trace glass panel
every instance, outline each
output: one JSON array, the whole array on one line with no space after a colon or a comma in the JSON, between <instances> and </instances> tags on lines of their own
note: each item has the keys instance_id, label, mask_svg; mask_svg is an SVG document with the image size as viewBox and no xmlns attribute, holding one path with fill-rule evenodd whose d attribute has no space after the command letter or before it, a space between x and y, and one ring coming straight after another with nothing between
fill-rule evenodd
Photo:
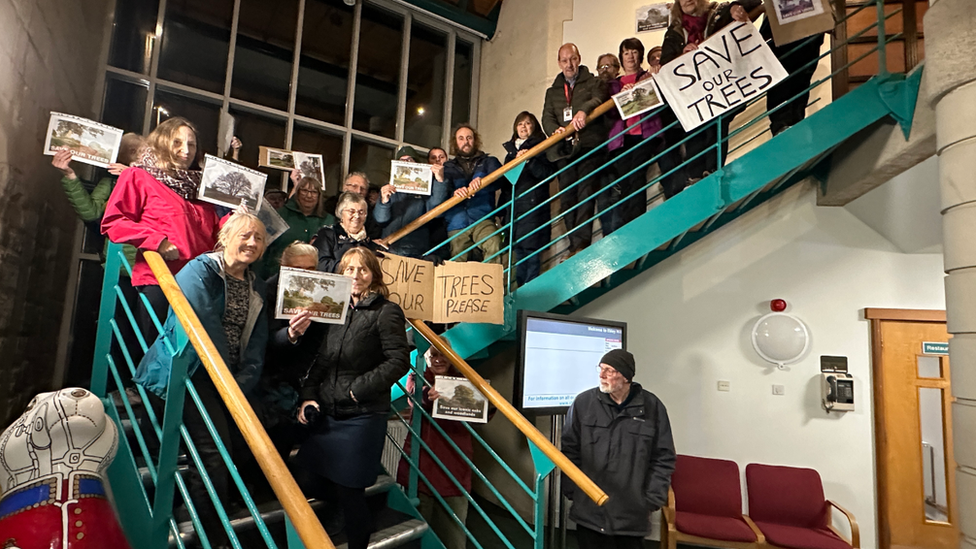
<instances>
[{"instance_id":1,"label":"glass panel","mask_svg":"<svg viewBox=\"0 0 976 549\"><path fill-rule=\"evenodd\" d=\"M398 90L401 60L401 50L403 30L403 18L399 15L365 4L362 8L362 17L358 60L353 123L353 128L359 130L390 138L395 136L398 101Z\"/></svg>"},{"instance_id":2,"label":"glass panel","mask_svg":"<svg viewBox=\"0 0 976 549\"><path fill-rule=\"evenodd\" d=\"M354 15L353 8L344 4L342 0L309 0L305 6L296 108L297 114L340 125L344 125Z\"/></svg>"},{"instance_id":3,"label":"glass panel","mask_svg":"<svg viewBox=\"0 0 976 549\"><path fill-rule=\"evenodd\" d=\"M202 153L217 154L217 141L220 105L207 102L160 90L156 92L151 123L152 129L160 122L172 116L181 116L187 119L196 127L198 134L198 148Z\"/></svg>"},{"instance_id":4,"label":"glass panel","mask_svg":"<svg viewBox=\"0 0 976 549\"><path fill-rule=\"evenodd\" d=\"M205 2L190 0L167 0L159 67L159 77L171 81L217 93L223 93L225 82L234 0L212 0Z\"/></svg>"},{"instance_id":5,"label":"glass panel","mask_svg":"<svg viewBox=\"0 0 976 549\"><path fill-rule=\"evenodd\" d=\"M261 0L241 0L231 93L233 97L287 111L294 52L295 35L298 15L298 0L281 0L272 3Z\"/></svg>"},{"instance_id":6,"label":"glass panel","mask_svg":"<svg viewBox=\"0 0 976 549\"><path fill-rule=\"evenodd\" d=\"M253 114L232 107L229 111L235 120L235 135L243 142L239 157L240 163L248 167L263 172L269 176L265 188L281 188L283 178L287 178L288 173L280 170L258 167L259 147L264 146L280 148L284 147L286 120Z\"/></svg>"},{"instance_id":7,"label":"glass panel","mask_svg":"<svg viewBox=\"0 0 976 549\"><path fill-rule=\"evenodd\" d=\"M113 66L145 74L149 73L151 62L151 56L158 13L158 0L142 0L140 1L122 1L117 3L108 63Z\"/></svg>"},{"instance_id":8,"label":"glass panel","mask_svg":"<svg viewBox=\"0 0 976 549\"><path fill-rule=\"evenodd\" d=\"M98 261L85 261L80 262L80 270L78 276L78 284L72 330L70 357L66 380L67 386L89 387L91 377L92 361L95 349L95 338L98 321L99 305L103 275L103 270Z\"/></svg>"},{"instance_id":9,"label":"glass panel","mask_svg":"<svg viewBox=\"0 0 976 549\"><path fill-rule=\"evenodd\" d=\"M924 507L926 520L936 522L948 522L947 485L945 465L946 457L944 438L943 396L941 389L921 387L919 391L919 408L921 432L922 469L924 489Z\"/></svg>"},{"instance_id":10,"label":"glass panel","mask_svg":"<svg viewBox=\"0 0 976 549\"><path fill-rule=\"evenodd\" d=\"M472 76L473 45L457 38L455 46L455 59L452 108L452 127L462 123L470 121L470 111Z\"/></svg>"},{"instance_id":11,"label":"glass panel","mask_svg":"<svg viewBox=\"0 0 976 549\"><path fill-rule=\"evenodd\" d=\"M938 356L917 356L918 372L918 378L942 378L941 360Z\"/></svg>"},{"instance_id":12,"label":"glass panel","mask_svg":"<svg viewBox=\"0 0 976 549\"><path fill-rule=\"evenodd\" d=\"M444 88L446 65L446 47L447 35L439 31L414 23L411 29L405 120L404 141L426 147L439 144L441 140L444 104Z\"/></svg>"},{"instance_id":13,"label":"glass panel","mask_svg":"<svg viewBox=\"0 0 976 549\"><path fill-rule=\"evenodd\" d=\"M108 77L106 81L106 85L102 116L102 122L109 125L120 128L127 132L143 133L143 122L148 90L147 86L129 83Z\"/></svg>"},{"instance_id":14,"label":"glass panel","mask_svg":"<svg viewBox=\"0 0 976 549\"><path fill-rule=\"evenodd\" d=\"M343 136L329 133L319 129L303 126L296 124L292 138L292 150L315 154L322 154L325 168L326 186L326 194L330 196L336 194L341 179L344 174L340 173L342 169L341 163L343 146Z\"/></svg>"},{"instance_id":15,"label":"glass panel","mask_svg":"<svg viewBox=\"0 0 976 549\"><path fill-rule=\"evenodd\" d=\"M381 186L387 183L390 177L390 162L393 156L394 150L392 146L374 143L358 138L354 138L352 144L350 155L350 172L359 171L367 174L371 186Z\"/></svg>"}]
</instances>

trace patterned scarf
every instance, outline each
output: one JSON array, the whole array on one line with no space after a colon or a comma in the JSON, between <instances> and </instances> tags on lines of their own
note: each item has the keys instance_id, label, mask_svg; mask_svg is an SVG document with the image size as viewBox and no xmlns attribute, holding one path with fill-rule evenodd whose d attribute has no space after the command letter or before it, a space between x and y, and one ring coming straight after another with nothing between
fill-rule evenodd
<instances>
[{"instance_id":1,"label":"patterned scarf","mask_svg":"<svg viewBox=\"0 0 976 549\"><path fill-rule=\"evenodd\" d=\"M704 33L707 23L707 14L699 16L688 15L682 12L682 25L687 33L687 43L700 44L704 39Z\"/></svg>"},{"instance_id":2,"label":"patterned scarf","mask_svg":"<svg viewBox=\"0 0 976 549\"><path fill-rule=\"evenodd\" d=\"M202 171L177 169L165 170L158 166L158 159L151 149L147 148L143 151L141 159L135 166L142 169L185 199L192 200L197 198L202 176Z\"/></svg>"}]
</instances>

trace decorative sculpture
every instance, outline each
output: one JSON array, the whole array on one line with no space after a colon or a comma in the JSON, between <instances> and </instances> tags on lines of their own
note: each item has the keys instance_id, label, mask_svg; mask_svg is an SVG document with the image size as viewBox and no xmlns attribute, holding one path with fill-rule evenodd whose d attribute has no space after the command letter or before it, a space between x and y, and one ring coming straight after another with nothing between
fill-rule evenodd
<instances>
[{"instance_id":1,"label":"decorative sculpture","mask_svg":"<svg viewBox=\"0 0 976 549\"><path fill-rule=\"evenodd\" d=\"M114 458L118 442L118 433L114 423L107 417L100 399L85 389L69 388L36 396L19 419L4 431L0 441L0 548L47 549L129 548L110 501L102 475Z\"/></svg>"}]
</instances>

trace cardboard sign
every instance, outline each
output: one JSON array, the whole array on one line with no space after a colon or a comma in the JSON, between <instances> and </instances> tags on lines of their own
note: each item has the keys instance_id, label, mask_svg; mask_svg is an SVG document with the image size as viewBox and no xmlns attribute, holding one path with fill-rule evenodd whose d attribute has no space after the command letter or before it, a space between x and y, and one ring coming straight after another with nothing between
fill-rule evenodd
<instances>
[{"instance_id":1,"label":"cardboard sign","mask_svg":"<svg viewBox=\"0 0 976 549\"><path fill-rule=\"evenodd\" d=\"M774 42L779 47L817 34L833 31L835 23L830 4L825 0L769 0L767 11Z\"/></svg>"},{"instance_id":2,"label":"cardboard sign","mask_svg":"<svg viewBox=\"0 0 976 549\"><path fill-rule=\"evenodd\" d=\"M749 99L753 98L787 77L787 73L753 24L734 22L700 44L697 49L687 53L670 62L654 77L665 98L686 131L690 131L724 113L746 104Z\"/></svg>"},{"instance_id":3,"label":"cardboard sign","mask_svg":"<svg viewBox=\"0 0 976 549\"><path fill-rule=\"evenodd\" d=\"M442 323L466 322L504 324L504 307L503 270L501 265L472 262L446 262L440 266L435 267L432 262L404 257L384 252L384 257L380 259L385 281L390 292L390 300L400 306L407 318Z\"/></svg>"},{"instance_id":4,"label":"cardboard sign","mask_svg":"<svg viewBox=\"0 0 976 549\"><path fill-rule=\"evenodd\" d=\"M380 260L384 278L390 292L389 300L399 305L407 318L432 321L434 317L434 275L435 267L431 262L385 253Z\"/></svg>"},{"instance_id":5,"label":"cardboard sign","mask_svg":"<svg viewBox=\"0 0 976 549\"><path fill-rule=\"evenodd\" d=\"M433 322L440 323L470 322L481 323L504 324L503 277L503 267L499 264L488 264L473 262L446 262L435 269L434 299L436 306Z\"/></svg>"}]
</instances>

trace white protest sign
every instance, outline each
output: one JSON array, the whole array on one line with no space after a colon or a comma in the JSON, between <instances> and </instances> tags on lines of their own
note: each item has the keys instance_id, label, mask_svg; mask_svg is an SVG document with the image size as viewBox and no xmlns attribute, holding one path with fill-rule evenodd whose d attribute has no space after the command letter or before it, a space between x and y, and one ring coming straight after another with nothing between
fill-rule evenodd
<instances>
[{"instance_id":1,"label":"white protest sign","mask_svg":"<svg viewBox=\"0 0 976 549\"><path fill-rule=\"evenodd\" d=\"M660 72L654 77L665 98L685 130L689 131L730 110L744 105L748 99L756 96L787 77L787 73L753 24L734 22L700 44L698 48L677 58L661 68Z\"/></svg>"}]
</instances>

